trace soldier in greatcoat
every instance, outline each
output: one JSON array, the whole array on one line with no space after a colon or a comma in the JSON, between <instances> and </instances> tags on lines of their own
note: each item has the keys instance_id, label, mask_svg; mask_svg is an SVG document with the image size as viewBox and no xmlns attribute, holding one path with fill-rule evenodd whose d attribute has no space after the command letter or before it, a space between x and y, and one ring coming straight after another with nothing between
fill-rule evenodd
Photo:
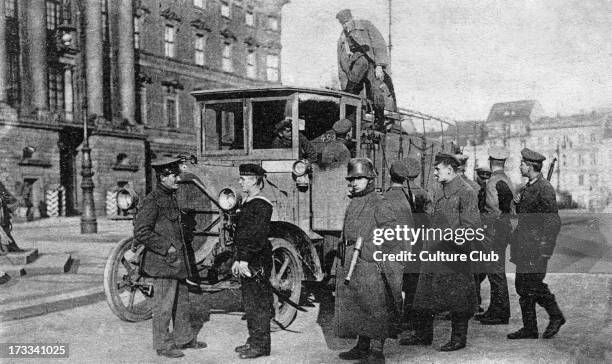
<instances>
[{"instance_id":1,"label":"soldier in greatcoat","mask_svg":"<svg viewBox=\"0 0 612 364\"><path fill-rule=\"evenodd\" d=\"M181 220L181 214L176 198L176 192L180 178L179 158L166 158L152 164L157 176L157 186L144 199L134 222L134 237L146 247L142 263L142 268L146 274L154 278L154 295L152 327L153 331L153 345L158 355L173 358L185 356L179 349L202 349L206 347L205 343L197 341L198 331L191 326L192 305L189 299L188 287L184 280L188 277L185 261L185 248ZM170 321L173 321L173 332L169 332Z\"/></svg>"},{"instance_id":2,"label":"soldier in greatcoat","mask_svg":"<svg viewBox=\"0 0 612 364\"><path fill-rule=\"evenodd\" d=\"M341 359L350 360L361 359L369 363L377 363L384 362L383 348L385 339L396 336L399 332L399 314L401 307L401 286L403 266L402 262L392 261L375 261L374 257L377 251L381 254L386 253L401 253L403 243L395 240L385 241L380 245L374 245L374 229L396 229L397 221L392 209L374 190L374 180L376 175L372 162L364 157L349 160L347 178L351 193L351 201L346 211L343 229L343 238L340 249L345 252L340 254L341 262L336 271L335 332L338 337L358 337L355 347L339 355ZM360 237L363 242L362 249L349 284L343 283L348 273L356 242Z\"/></svg>"},{"instance_id":3,"label":"soldier in greatcoat","mask_svg":"<svg viewBox=\"0 0 612 364\"><path fill-rule=\"evenodd\" d=\"M389 63L388 47L381 33L370 21L361 19L353 19L350 9L344 9L337 13L336 17L343 28L342 32L338 40L337 52L339 65L339 77L342 90L350 93L359 94L365 86L367 96L373 103L375 122L378 127L384 124L384 112L385 108L396 112L396 101L393 84L388 71Z\"/></svg>"},{"instance_id":4,"label":"soldier in greatcoat","mask_svg":"<svg viewBox=\"0 0 612 364\"><path fill-rule=\"evenodd\" d=\"M321 164L322 166L343 165L347 164L351 157L350 151L348 147L349 141L348 135L352 128L352 122L347 119L342 119L335 122L332 128L335 134L335 139L332 140L325 144L325 146L322 152Z\"/></svg>"},{"instance_id":5,"label":"soldier in greatcoat","mask_svg":"<svg viewBox=\"0 0 612 364\"><path fill-rule=\"evenodd\" d=\"M269 283L272 267L272 246L268 238L273 207L272 203L260 193L265 184L264 179L266 171L260 166L256 164L241 164L239 168L241 189L247 196L241 206L240 211L236 219L235 236L236 252L235 261L232 267L233 274L241 278L241 288L244 305L249 336L245 344L235 348L241 359L249 359L270 355L271 346L270 327L270 321L274 317L273 294Z\"/></svg>"},{"instance_id":6,"label":"soldier in greatcoat","mask_svg":"<svg viewBox=\"0 0 612 364\"><path fill-rule=\"evenodd\" d=\"M485 186L484 206L481 212L482 221L485 228L485 235L489 242L491 251L495 252L499 259L485 264L486 275L490 283L491 289L489 307L483 315L478 317L479 321L485 325L507 324L510 317L510 306L508 288L505 269L505 254L512 228L510 218L514 187L509 177L505 174L504 169L505 162L508 156L507 151L502 148L492 148L489 152L489 161L492 173Z\"/></svg>"},{"instance_id":7,"label":"soldier in greatcoat","mask_svg":"<svg viewBox=\"0 0 612 364\"><path fill-rule=\"evenodd\" d=\"M518 216L518 225L511 237L511 260L516 266L516 275L515 284L519 299L523 323L523 327L517 331L508 335L508 339L538 339L538 332L536 310L536 303L543 307L548 313L550 320L542 338L552 338L565 323L565 319L556 301L555 297L543 281L546 275L548 261L553 253L556 243L556 239L561 227L561 222L558 212L555 190L541 173L542 164L546 157L525 147L521 152L522 159L520 166L521 175L530 179L521 190L519 200L516 209Z\"/></svg>"},{"instance_id":8,"label":"soldier in greatcoat","mask_svg":"<svg viewBox=\"0 0 612 364\"><path fill-rule=\"evenodd\" d=\"M431 198L428 192L419 185L415 180L419 175L421 171L421 164L419 160L413 157L408 157L402 161L406 169L407 187L412 200L414 227L424 229L428 227L430 222L430 218L428 214L431 208ZM419 277L420 263L419 255L423 247L424 239L420 239L411 242L411 252L416 257L414 261L410 261L405 263L402 289L404 293L404 304L403 319L408 325L408 329L413 329L416 314L412 308Z\"/></svg>"},{"instance_id":9,"label":"soldier in greatcoat","mask_svg":"<svg viewBox=\"0 0 612 364\"><path fill-rule=\"evenodd\" d=\"M434 314L449 311L452 324L451 340L441 347L440 351L454 351L465 347L467 339L468 322L476 307L476 296L474 280L469 259L466 261L457 260L451 261L422 261L419 280L413 305L414 309L420 312L415 335L403 341L403 345L431 345L433 338L433 326ZM477 206L477 196L475 191L463 181L458 174L459 163L453 155L445 154L436 155L434 175L441 184L441 188L436 190L433 200L433 212L430 227L443 231L448 228L455 232L469 228L475 230L480 227L480 218ZM448 254L468 254L472 251L469 239L462 240L456 239L446 240L438 234L426 241L423 250L433 254L437 252Z\"/></svg>"}]
</instances>

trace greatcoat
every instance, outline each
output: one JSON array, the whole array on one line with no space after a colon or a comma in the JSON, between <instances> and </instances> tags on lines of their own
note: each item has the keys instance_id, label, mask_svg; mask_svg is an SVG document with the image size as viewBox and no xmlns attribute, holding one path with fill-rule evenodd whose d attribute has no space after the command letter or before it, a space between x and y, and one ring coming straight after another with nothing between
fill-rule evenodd
<instances>
[{"instance_id":1,"label":"greatcoat","mask_svg":"<svg viewBox=\"0 0 612 364\"><path fill-rule=\"evenodd\" d=\"M422 261L419 280L414 301L414 308L418 310L425 310L437 312L450 311L460 313L473 313L477 305L476 289L469 259L469 255L471 251L471 244L468 240L459 245L457 241L440 239L440 234L435 236L430 235L424 244L423 250L433 254L437 252L466 254L468 258L466 262ZM435 190L433 201L433 213L430 226L431 228L444 230L449 228L455 231L468 228L476 230L481 225L478 207L477 194L459 175Z\"/></svg>"},{"instance_id":2,"label":"greatcoat","mask_svg":"<svg viewBox=\"0 0 612 364\"><path fill-rule=\"evenodd\" d=\"M342 262L338 265L336 275L335 334L340 337L353 337L360 335L379 340L395 336L398 332L395 322L399 324L401 308L401 291L403 262L380 262L380 267L387 277L388 288L384 283L373 256L377 250L383 253L400 253L403 248L403 242L394 240L385 240L379 247L373 244L373 232L375 228L388 228L395 229L397 221L390 206L384 202L380 196L372 190L364 195L353 196L346 212L343 230L344 241L348 242ZM360 236L363 240L362 250L349 285L343 283L348 272L354 249L354 244Z\"/></svg>"}]
</instances>

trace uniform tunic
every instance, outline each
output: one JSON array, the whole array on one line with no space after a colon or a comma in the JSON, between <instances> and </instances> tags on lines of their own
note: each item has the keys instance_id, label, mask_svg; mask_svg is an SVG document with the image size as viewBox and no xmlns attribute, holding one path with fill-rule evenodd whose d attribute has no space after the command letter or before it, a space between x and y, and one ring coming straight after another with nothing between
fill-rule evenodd
<instances>
[{"instance_id":1,"label":"uniform tunic","mask_svg":"<svg viewBox=\"0 0 612 364\"><path fill-rule=\"evenodd\" d=\"M248 344L269 354L271 342L270 335L270 320L274 317L273 294L269 286L264 280L269 280L272 266L272 247L268 237L273 206L264 196L254 196L244 202L237 217L234 240L236 245L236 261L247 261L252 273L260 272L259 277L241 277L241 288L246 315L247 325L249 333Z\"/></svg>"},{"instance_id":2,"label":"uniform tunic","mask_svg":"<svg viewBox=\"0 0 612 364\"><path fill-rule=\"evenodd\" d=\"M323 149L321 163L323 165L330 165L333 163L337 163L346 164L350 160L351 156L350 152L344 141L340 139L335 139L328 142Z\"/></svg>"},{"instance_id":3,"label":"uniform tunic","mask_svg":"<svg viewBox=\"0 0 612 364\"><path fill-rule=\"evenodd\" d=\"M436 312L449 311L461 313L472 313L477 303L475 284L471 271L469 257L466 262L440 262L422 261L421 270L413 307L419 310L427 310ZM433 200L433 213L430 227L443 230L449 228L453 230L471 228L475 230L480 227L480 218L478 209L476 192L458 175L435 192ZM471 253L471 243L467 241L460 245L450 240L441 240L438 235L435 239L427 240L423 249L433 254L437 252L467 254Z\"/></svg>"},{"instance_id":4,"label":"uniform tunic","mask_svg":"<svg viewBox=\"0 0 612 364\"><path fill-rule=\"evenodd\" d=\"M372 191L364 195L352 197L346 213L343 230L344 240L352 244L347 246L343 261L339 266L336 276L335 327L335 334L340 337L354 337L358 335L365 336L375 340L381 340L396 335L398 330L393 323L399 323L399 315L401 304L401 285L403 264L399 262L381 262L381 268L386 274L389 284L389 290L386 289L374 259L374 254L378 249L384 253L399 253L402 249L402 243L395 241L386 241L380 246L373 245L373 229L378 228L390 228L395 229L397 221L392 210L376 192ZM354 249L354 243L360 236L363 240L362 250L349 285L343 283L349 268Z\"/></svg>"}]
</instances>

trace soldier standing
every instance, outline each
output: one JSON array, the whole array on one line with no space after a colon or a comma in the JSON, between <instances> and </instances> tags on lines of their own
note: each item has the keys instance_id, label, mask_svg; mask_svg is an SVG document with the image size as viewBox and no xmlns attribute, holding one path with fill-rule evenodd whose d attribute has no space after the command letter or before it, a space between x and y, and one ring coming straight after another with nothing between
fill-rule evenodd
<instances>
[{"instance_id":1,"label":"soldier standing","mask_svg":"<svg viewBox=\"0 0 612 364\"><path fill-rule=\"evenodd\" d=\"M352 122L347 119L342 119L335 122L332 128L335 134L335 139L327 142L323 150L322 155L321 164L327 166L331 165L332 163L345 164L350 160L351 156L348 146L348 135L352 128Z\"/></svg>"},{"instance_id":2,"label":"soldier standing","mask_svg":"<svg viewBox=\"0 0 612 364\"><path fill-rule=\"evenodd\" d=\"M538 339L538 332L536 312L536 303L543 307L551 318L542 338L552 338L566 321L552 293L543 281L546 275L548 261L554 251L557 235L560 231L561 223L557 208L555 191L551 185L541 174L542 163L546 157L525 147L521 152L522 159L520 166L521 175L530 179L520 192L520 198L516 208L518 216L518 225L511 238L511 260L516 266L516 278L515 282L516 290L520 297L519 302L521 308L523 327L517 331L508 335L508 339Z\"/></svg>"},{"instance_id":3,"label":"soldier standing","mask_svg":"<svg viewBox=\"0 0 612 364\"><path fill-rule=\"evenodd\" d=\"M241 359L247 359L270 355L271 346L270 327L270 320L274 317L273 296L269 283L272 267L272 247L268 237L273 209L272 203L260 193L265 184L264 179L266 171L260 166L256 164L241 164L239 168L241 189L247 196L240 209L236 224L235 231L236 256L232 269L233 275L241 277L241 288L249 334L246 344L238 346L235 350Z\"/></svg>"},{"instance_id":4,"label":"soldier standing","mask_svg":"<svg viewBox=\"0 0 612 364\"><path fill-rule=\"evenodd\" d=\"M470 262L457 259L449 261L423 261L414 301L413 308L419 312L415 335L401 341L402 345L431 345L433 338L433 328L434 314L449 311L452 324L451 340L441 347L440 351L452 351L461 349L466 346L469 319L472 315L476 306L476 291ZM458 176L459 162L452 154L438 154L435 159L434 177L442 184L440 189L434 194L431 227L441 230L450 229L456 232L468 228L475 230L480 227L480 218L477 206L477 193ZM424 250L432 254L468 254L472 251L469 239L461 241L456 239L446 240L439 234L425 242Z\"/></svg>"},{"instance_id":5,"label":"soldier standing","mask_svg":"<svg viewBox=\"0 0 612 364\"><path fill-rule=\"evenodd\" d=\"M146 196L138 213L134 225L134 235L137 241L143 243L146 247L141 268L154 279L154 295L152 327L153 331L153 345L158 355L173 358L185 356L179 349L205 349L207 344L197 341L198 330L194 330L190 321L192 307L189 298L188 287L184 281L188 276L185 261L185 246L181 222L181 215L175 195L180 179L179 158L167 158L152 164L157 176L157 187ZM173 323L173 332L168 332L171 319Z\"/></svg>"},{"instance_id":6,"label":"soldier standing","mask_svg":"<svg viewBox=\"0 0 612 364\"><path fill-rule=\"evenodd\" d=\"M357 343L352 349L339 355L340 359L349 360L363 359L366 363L384 363L383 347L385 339L399 334L399 310L401 303L401 285L403 266L402 262L390 261L375 261L374 257L377 251L384 253L401 253L402 243L398 241L385 241L380 245L374 245L374 229L395 229L397 222L392 210L375 191L374 180L376 176L372 162L365 158L350 159L347 169L347 178L351 193L351 201L346 211L343 229L343 238L340 257L341 261L337 270L335 310L335 332L337 336L345 338L358 336ZM349 285L344 284L354 252L355 244L360 237L364 241Z\"/></svg>"},{"instance_id":7,"label":"soldier standing","mask_svg":"<svg viewBox=\"0 0 612 364\"><path fill-rule=\"evenodd\" d=\"M408 157L402 161L406 167L406 174L408 189L412 198L413 215L414 224L415 228L428 228L430 221L428 213L431 208L431 198L425 189L418 185L415 180L421 172L421 164L419 160L412 157ZM416 314L412 308L419 277L419 272L421 263L418 257L423 248L423 239L420 239L412 243L411 252L417 257L415 261L406 262L404 270L402 289L404 293L404 301L403 320L408 323L410 329L413 329ZM400 345L403 339L400 339Z\"/></svg>"},{"instance_id":8,"label":"soldier standing","mask_svg":"<svg viewBox=\"0 0 612 364\"><path fill-rule=\"evenodd\" d=\"M486 266L486 273L491 287L489 307L485 313L478 318L482 324L487 325L508 324L510 316L510 306L507 281L505 271L505 254L512 228L510 219L514 188L512 183L504 171L505 162L508 157L507 151L501 148L492 148L489 152L489 161L492 173L485 187L485 198L483 210L481 215L485 230L485 236L491 244L490 248L500 257L497 261L487 262Z\"/></svg>"},{"instance_id":9,"label":"soldier standing","mask_svg":"<svg viewBox=\"0 0 612 364\"><path fill-rule=\"evenodd\" d=\"M486 195L486 186L487 182L491 176L491 168L487 160L487 164L479 166L475 169L476 175L476 182L480 187L478 194L478 207L481 214L481 222L482 220L482 215L485 211ZM476 284L476 288L478 304L478 312L475 316L475 320L479 320L484 312L481 306L482 300L480 289L482 282L487 278L486 267L483 267L484 263L475 265L476 269L474 276ZM473 248L478 249L483 249L484 244L487 244L486 240L485 242L474 242Z\"/></svg>"}]
</instances>

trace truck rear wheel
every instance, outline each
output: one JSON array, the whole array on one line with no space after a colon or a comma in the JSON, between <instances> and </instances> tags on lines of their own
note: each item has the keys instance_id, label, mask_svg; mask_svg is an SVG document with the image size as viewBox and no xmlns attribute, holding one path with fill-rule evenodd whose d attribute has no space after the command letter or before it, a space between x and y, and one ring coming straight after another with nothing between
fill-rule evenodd
<instances>
[{"instance_id":1,"label":"truck rear wheel","mask_svg":"<svg viewBox=\"0 0 612 364\"><path fill-rule=\"evenodd\" d=\"M272 238L271 241L273 253L273 263L270 281L273 286L287 297L294 303L299 304L303 277L303 272L299 254L294 246L287 240L280 238ZM276 331L284 329L290 325L294 320L297 314L297 309L280 299L274 293L274 302L275 316L272 321L271 330Z\"/></svg>"}]
</instances>

